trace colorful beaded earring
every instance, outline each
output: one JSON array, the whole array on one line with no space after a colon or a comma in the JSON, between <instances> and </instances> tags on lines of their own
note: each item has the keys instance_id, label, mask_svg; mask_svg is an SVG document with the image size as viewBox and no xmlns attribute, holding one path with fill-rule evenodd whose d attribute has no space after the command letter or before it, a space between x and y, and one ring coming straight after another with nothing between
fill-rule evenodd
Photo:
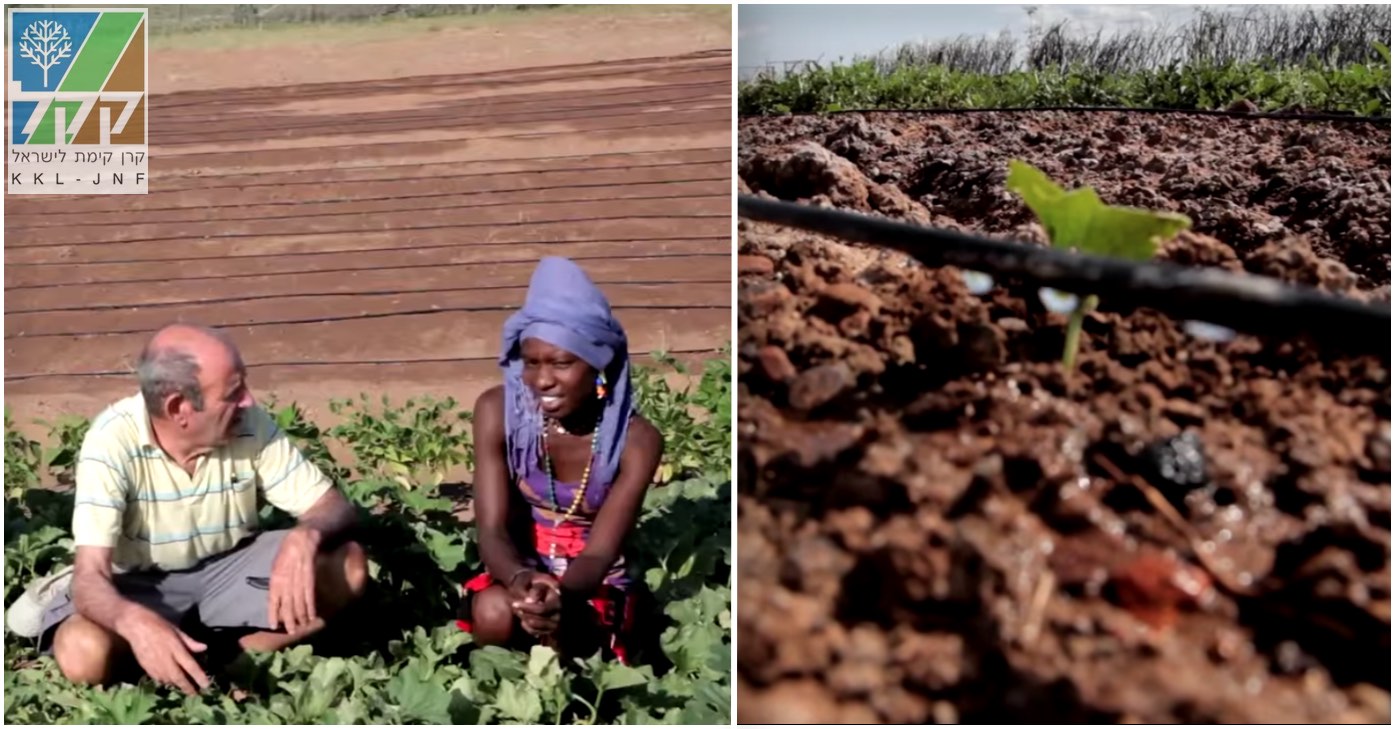
<instances>
[{"instance_id":1,"label":"colorful beaded earring","mask_svg":"<svg viewBox=\"0 0 1395 729\"><path fill-rule=\"evenodd\" d=\"M603 372L598 374L596 381L596 391L598 399L604 399L607 393L606 386L606 380Z\"/></svg>"}]
</instances>

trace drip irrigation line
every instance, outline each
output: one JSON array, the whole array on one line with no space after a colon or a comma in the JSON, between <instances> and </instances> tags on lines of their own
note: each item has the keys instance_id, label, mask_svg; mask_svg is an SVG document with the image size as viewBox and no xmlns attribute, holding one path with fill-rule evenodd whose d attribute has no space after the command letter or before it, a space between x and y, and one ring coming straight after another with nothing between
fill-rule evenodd
<instances>
[{"instance_id":1,"label":"drip irrigation line","mask_svg":"<svg viewBox=\"0 0 1395 729\"><path fill-rule=\"evenodd\" d=\"M259 301L275 299L290 299L344 297L358 298L426 294L512 290L527 290L527 284L482 284L462 287L419 289L296 292L281 294L267 294L175 301L143 302L29 309L6 308L5 316L28 314L47 314L92 311L137 310ZM618 287L625 286L670 286L674 284L697 285L730 284L730 277L712 280L705 279L674 281L670 279L660 280L612 280L594 279L595 284Z\"/></svg>"},{"instance_id":2,"label":"drip irrigation line","mask_svg":"<svg viewBox=\"0 0 1395 729\"><path fill-rule=\"evenodd\" d=\"M740 118L757 118L795 116L834 116L852 114L906 114L951 115L994 113L1074 112L1089 113L1130 113L1164 115L1178 114L1247 119L1263 119L1293 121L1334 122L1351 122L1390 125L1391 117L1375 117L1327 113L1269 112L1253 112L1221 110L1143 107L1076 106L1047 106L1043 107L1016 107L982 108L852 109L829 112L812 112L783 115L752 113L739 114Z\"/></svg>"},{"instance_id":3,"label":"drip irrigation line","mask_svg":"<svg viewBox=\"0 0 1395 729\"><path fill-rule=\"evenodd\" d=\"M360 98L377 94L421 94L436 91L470 91L460 84L424 84L414 82L419 76L403 79L389 79L368 89L352 82L338 82L321 93L279 93L267 96L265 100L249 99L243 101L218 95L203 101L159 105L162 111L181 109L170 117L182 121L214 121L231 118L249 118L288 103L302 103L308 100L342 97ZM687 89L720 83L730 84L729 78L719 81L693 80L676 80L670 83L642 85L616 85L589 91L577 92L573 90L521 92L467 96L449 96L442 94L436 97L446 103L433 103L413 107L418 110L447 108L456 102L475 102L472 106L511 106L537 104L540 95L564 100L620 97L638 92L665 89ZM667 78L722 74L726 70L721 64L709 63L665 70L662 75ZM255 107L259 109L242 115L231 113L202 113L203 108L226 105ZM514 79L506 83L489 84L488 89L515 89L535 83L524 79ZM621 77L634 74L622 72L599 76L585 77L581 80ZM287 87L270 87L278 91ZM553 83L550 79L540 83Z\"/></svg>"},{"instance_id":4,"label":"drip irrigation line","mask_svg":"<svg viewBox=\"0 0 1395 729\"><path fill-rule=\"evenodd\" d=\"M365 321L391 318L458 313L479 313L517 310L518 304L507 304L470 306L421 308L388 312L379 312L338 316L265 320L249 322L200 322L205 325L216 328L248 328L278 326L289 326L354 321ZM41 339L110 336L149 333L150 327L128 329L82 332L49 333L28 335L24 334L6 335L3 340L24 339L28 340ZM730 310L730 302L724 302L719 305L673 305L651 304L611 307L616 311L679 311Z\"/></svg>"},{"instance_id":5,"label":"drip irrigation line","mask_svg":"<svg viewBox=\"0 0 1395 729\"><path fill-rule=\"evenodd\" d=\"M362 233L393 233L416 230L431 230L491 227L505 228L564 223L585 223L628 220L672 220L719 219L730 220L729 214L698 213L658 215L640 214L507 222L493 222L396 226L389 228L349 228L319 231L303 231L256 233L223 233L204 235L184 235L61 243L5 245L5 250L78 247L96 247L120 244L171 241L197 242L242 238L299 237L304 236L357 234Z\"/></svg>"},{"instance_id":6,"label":"drip irrigation line","mask_svg":"<svg viewBox=\"0 0 1395 729\"><path fill-rule=\"evenodd\" d=\"M465 173L441 175L365 178L336 181L339 186L363 183L458 179L477 177L499 177L529 174L547 174L571 172L595 172L718 164L730 164L730 147L707 147L678 150L679 154L690 152L719 151L723 153L719 158L644 164L553 168ZM626 157L676 153L672 151L640 151L611 153L415 163L399 163L345 167L304 168L263 172L243 172L215 175L201 175L191 179L209 180L240 177L261 177L271 175L298 175L318 172L339 174L361 170L400 168L417 168L456 165L519 163L602 157ZM150 195L170 195L184 192L229 189L241 190L258 187L286 187L300 185L324 186L327 181L324 176L309 180L181 187L152 191ZM180 206L136 208L121 207L72 210L68 203L75 197L66 197L57 206L65 213L125 212L174 209L184 209ZM5 216L50 216L52 211L35 210L7 212ZM32 201L31 208L44 201Z\"/></svg>"},{"instance_id":7,"label":"drip irrigation line","mask_svg":"<svg viewBox=\"0 0 1395 729\"><path fill-rule=\"evenodd\" d=\"M583 64L563 64L465 74L429 74L412 77L408 80L417 82L405 87L411 89L461 88L476 85L490 86L516 86L523 83L546 83L595 79L639 74L648 70L660 72L689 73L707 69L702 61L724 59L723 55L699 55L705 51L679 56L639 58ZM345 87L351 87L357 95L403 88L402 78L343 82L306 83L287 86L254 86L212 90L203 89L172 92L158 105L162 110L216 104L258 103L262 98L274 102L286 99L303 99L343 95ZM609 71L593 72L585 69L619 67ZM558 71L565 72L552 75L546 74Z\"/></svg>"},{"instance_id":8,"label":"drip irrigation line","mask_svg":"<svg viewBox=\"0 0 1395 729\"><path fill-rule=\"evenodd\" d=\"M231 222L257 222L269 220L288 220L359 215L383 216L402 213L540 205L626 201L729 199L729 191L719 194L693 194L555 198L533 201L512 200L483 203L463 203L431 204L410 208L331 211L274 215L230 216L196 219L131 220L120 223L127 226L220 224ZM271 205L297 207L320 204L337 205L365 202L387 202L424 199L469 197L486 194L589 188L631 187L641 185L664 185L709 182L731 182L728 176L651 182L605 183L459 192L433 193L333 200L318 200L272 203L250 203L210 206L205 209L214 209L225 207L250 208ZM93 221L12 227L6 230L7 235L15 232L80 227L112 227L112 222ZM179 210L204 209L197 207L184 207Z\"/></svg>"},{"instance_id":9,"label":"drip irrigation line","mask_svg":"<svg viewBox=\"0 0 1395 729\"><path fill-rule=\"evenodd\" d=\"M324 366L335 367L358 366L404 365L479 362L497 362L497 357L492 355L471 357L427 358L411 360L391 360L290 361L276 362L246 363L247 369L255 369L275 367L319 367ZM9 382L42 379L89 377L130 377L135 375L134 369L126 370L104 370L88 372L62 373L33 373L12 375L6 374L3 381ZM720 352L715 348L668 349L666 353L672 355L685 355ZM643 351L632 351L630 355L631 359L641 359L650 357L653 352Z\"/></svg>"},{"instance_id":10,"label":"drip irrigation line","mask_svg":"<svg viewBox=\"0 0 1395 729\"><path fill-rule=\"evenodd\" d=\"M426 130L451 130L516 126L539 124L567 124L585 120L616 119L684 113L730 107L730 98L717 95L707 95L684 100L694 104L680 109L666 108L670 104L656 103L654 110L637 110L598 114L579 113L553 118L541 118L521 112L519 120L449 123L411 124L373 131L357 131L334 125L319 125L328 129L299 137L346 136L373 134L383 135ZM202 133L194 132L152 136L151 145L177 146L181 145L257 141L264 141L266 129L232 130L222 134L215 132ZM720 99L725 106L701 106L695 105L705 99ZM516 135L472 136L468 139L486 139L509 138ZM167 138L178 136L189 137L188 141ZM563 131L545 134L569 134L575 132Z\"/></svg>"},{"instance_id":11,"label":"drip irrigation line","mask_svg":"<svg viewBox=\"0 0 1395 729\"><path fill-rule=\"evenodd\" d=\"M683 107L714 99L723 99L729 102L729 96L712 93L669 99L658 99L575 107L548 107L548 114L519 111L468 116L446 113L389 116L385 118L346 121L339 117L277 125L270 128L286 136L365 135L429 129L453 129L504 126L514 124L547 124L571 122L576 120L621 118L644 114L665 113L675 106ZM233 142L265 138L269 127L264 118L261 125L250 124L222 129L171 130L151 137L151 144L175 145L193 143Z\"/></svg>"},{"instance_id":12,"label":"drip irrigation line","mask_svg":"<svg viewBox=\"0 0 1395 729\"><path fill-rule=\"evenodd\" d=\"M22 290L69 288L84 288L120 284L153 283L176 283L196 281L222 281L238 279L262 279L286 276L304 276L320 274L409 270L428 268L437 269L532 263L536 265L537 257L516 259L501 259L452 263L435 262L392 266L368 266L290 271L279 271L243 274L226 274L213 276L167 277L110 280L6 286L5 293ZM679 258L700 258L721 257L730 259L731 254L729 249L720 253L692 253L688 252L654 253L641 256L611 255L583 255L569 256L573 260L609 260L640 261Z\"/></svg>"},{"instance_id":13,"label":"drip irrigation line","mask_svg":"<svg viewBox=\"0 0 1395 729\"><path fill-rule=\"evenodd\" d=\"M1390 305L1368 304L1261 277L1159 262L1134 262L1001 241L847 212L739 195L739 216L902 251L928 266L952 266L1026 280L1079 295L1096 294L1113 309L1148 307L1177 318L1213 322L1244 332L1288 338L1298 334L1353 351L1390 357Z\"/></svg>"},{"instance_id":14,"label":"drip irrigation line","mask_svg":"<svg viewBox=\"0 0 1395 729\"><path fill-rule=\"evenodd\" d=\"M185 158L208 158L212 156L245 159L252 155L263 155L284 159L287 153L304 152L323 158L328 151L330 157L338 151L360 151L387 146L434 146L467 144L485 139L514 139L560 137L619 131L654 130L673 127L691 127L723 120L704 118L696 121L665 121L661 123L631 124L566 132L553 131L535 132L517 132L513 134L473 135L404 141L378 142L348 142L338 145L280 146L270 149L236 149L229 151L203 152L162 153L160 159L176 163ZM714 110L731 110L731 104L724 107L703 107L695 112L710 112ZM544 155L544 158L519 158L523 160L532 159L562 159ZM475 160L481 163L500 161L495 159ZM727 116L724 121L731 122L731 117ZM365 155L357 155L357 160Z\"/></svg>"},{"instance_id":15,"label":"drip irrigation line","mask_svg":"<svg viewBox=\"0 0 1395 729\"><path fill-rule=\"evenodd\" d=\"M93 261L77 261L5 262L5 268L59 266L64 267L150 263L172 264L199 261L252 258L263 259L293 257L305 257L382 252L410 252L441 249L527 245L552 245L579 244L685 242L730 241L730 235L710 236L581 239L575 240L513 240L401 246L321 250L298 252L229 254L219 253L209 256L166 258L140 258Z\"/></svg>"},{"instance_id":16,"label":"drip irrigation line","mask_svg":"<svg viewBox=\"0 0 1395 729\"><path fill-rule=\"evenodd\" d=\"M159 104L162 111L174 111L172 118L182 121L218 119L218 115L206 115L205 110L245 108L269 111L274 107L290 103L350 97L358 98L378 94L439 94L446 91L469 91L466 85L447 83L415 83L416 77L405 79L391 79L367 88L352 82L337 83L332 87L301 93L280 93L257 96L246 95L242 98L217 96L204 99ZM648 86L616 86L597 90L596 95L613 96L642 89L683 88L706 82L682 81L688 77L726 73L728 68L719 63L700 63L683 66L658 69L659 73L629 70L581 77L582 81L623 78L643 74L652 84ZM537 96L549 94L563 96L565 91L544 92L491 94L453 98L514 105L536 102ZM535 83L545 84L557 82L550 79L537 80L516 79L506 82L493 82L481 85L484 90L513 89ZM567 94L564 98L578 98L580 94ZM179 96L190 92L175 92L169 96ZM298 88L293 87L273 87L277 90ZM660 79L674 82L659 84Z\"/></svg>"},{"instance_id":17,"label":"drip irrigation line","mask_svg":"<svg viewBox=\"0 0 1395 729\"><path fill-rule=\"evenodd\" d=\"M643 86L627 86L566 95L551 93L540 99L538 94L518 95L527 97L505 102L502 97L445 97L443 102L403 109L372 112L381 119L356 119L345 126L378 123L385 120L414 121L454 116L465 119L484 119L527 113L528 106L541 107L548 111L572 111L630 107L650 103L677 103L686 99L637 99L578 105L562 105L576 100L614 99L620 97L667 91L676 92L718 86L729 94L730 82L728 76L718 80ZM328 112L279 113L274 109L261 109L243 114L187 114L161 117L169 126L229 122L265 123L268 117L300 119L301 123L276 126L277 131L294 128L312 128L324 125L326 120L343 118ZM482 113L467 115L453 114L461 110L484 108ZM523 106L525 109L496 111L498 107ZM210 131L243 131L230 126ZM393 92L406 93L412 91L409 86ZM356 91L351 97L361 99L365 95Z\"/></svg>"},{"instance_id":18,"label":"drip irrigation line","mask_svg":"<svg viewBox=\"0 0 1395 729\"><path fill-rule=\"evenodd\" d=\"M265 148L254 150L226 150L202 152L190 152L160 155L161 160L175 160L185 157L223 156L242 157L256 153L284 156L287 152L310 152L321 154L328 150L362 150L375 147L414 145L418 146L476 142L483 140L544 138L552 136L574 136L596 133L624 131L648 130L710 123L716 121L730 121L729 113L724 119L703 119L695 121L650 123L597 128L543 132L524 132L494 135L474 135L416 140L373 142L356 142L290 147ZM666 114L674 114L730 110L730 102L724 106L702 107L687 110L662 112Z\"/></svg>"}]
</instances>

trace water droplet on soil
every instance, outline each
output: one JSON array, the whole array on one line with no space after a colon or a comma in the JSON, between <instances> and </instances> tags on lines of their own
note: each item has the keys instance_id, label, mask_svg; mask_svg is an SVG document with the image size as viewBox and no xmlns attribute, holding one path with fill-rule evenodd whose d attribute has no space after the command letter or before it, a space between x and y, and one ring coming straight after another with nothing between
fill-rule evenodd
<instances>
[{"instance_id":1,"label":"water droplet on soil","mask_svg":"<svg viewBox=\"0 0 1395 729\"><path fill-rule=\"evenodd\" d=\"M1047 309L1055 313L1068 314L1074 311L1079 303L1079 297L1072 293L1061 291L1047 287L1043 287L1038 292L1040 300Z\"/></svg>"},{"instance_id":2,"label":"water droplet on soil","mask_svg":"<svg viewBox=\"0 0 1395 729\"><path fill-rule=\"evenodd\" d=\"M990 292L994 286L994 282L992 276L986 273L974 271L964 270L961 274L962 279L971 294L978 296L984 295Z\"/></svg>"},{"instance_id":3,"label":"water droplet on soil","mask_svg":"<svg viewBox=\"0 0 1395 729\"><path fill-rule=\"evenodd\" d=\"M1199 339L1221 343L1232 341L1237 335L1236 331L1225 326L1197 320L1188 320L1183 323L1183 330L1190 335Z\"/></svg>"}]
</instances>

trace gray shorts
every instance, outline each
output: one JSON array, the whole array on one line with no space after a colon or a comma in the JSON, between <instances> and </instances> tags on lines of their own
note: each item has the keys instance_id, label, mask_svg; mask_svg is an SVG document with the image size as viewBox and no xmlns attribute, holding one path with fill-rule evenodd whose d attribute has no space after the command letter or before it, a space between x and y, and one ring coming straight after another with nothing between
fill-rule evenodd
<instances>
[{"instance_id":1,"label":"gray shorts","mask_svg":"<svg viewBox=\"0 0 1395 729\"><path fill-rule=\"evenodd\" d=\"M123 596L153 611L178 626L190 611L197 607L200 624L213 628L235 628L270 629L268 610L269 591L268 586L273 564L288 529L258 533L243 540L230 551L206 559L189 569L171 572L149 571L123 573L112 576L114 585ZM76 611L69 589L55 597L45 609L42 620L39 645L41 650L49 651L57 627Z\"/></svg>"}]
</instances>

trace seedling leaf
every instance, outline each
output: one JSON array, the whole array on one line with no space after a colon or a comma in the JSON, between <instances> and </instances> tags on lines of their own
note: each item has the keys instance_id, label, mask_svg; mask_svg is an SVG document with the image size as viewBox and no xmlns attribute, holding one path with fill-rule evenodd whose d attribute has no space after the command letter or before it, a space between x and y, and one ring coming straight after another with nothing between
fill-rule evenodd
<instances>
[{"instance_id":1,"label":"seedling leaf","mask_svg":"<svg viewBox=\"0 0 1395 729\"><path fill-rule=\"evenodd\" d=\"M1183 215L1167 212L1157 212L1104 204L1093 189L1088 187L1067 191L1056 185L1041 171L1023 162L1012 160L1007 180L1008 188L1019 195L1040 220L1054 247L1131 260L1146 260L1154 257L1159 242L1170 238L1191 226L1191 220Z\"/></svg>"},{"instance_id":2,"label":"seedling leaf","mask_svg":"<svg viewBox=\"0 0 1395 729\"><path fill-rule=\"evenodd\" d=\"M1019 195L1042 223L1053 247L1128 260L1148 260L1156 254L1159 242L1172 237L1191 226L1190 218L1180 214L1106 205L1092 188L1085 187L1067 191L1054 183L1040 170L1018 160L1011 160L1006 183L1008 188ZM1062 362L1068 370L1073 367L1084 317L1098 305L1098 296L1086 295L1074 308L1068 321Z\"/></svg>"}]
</instances>

